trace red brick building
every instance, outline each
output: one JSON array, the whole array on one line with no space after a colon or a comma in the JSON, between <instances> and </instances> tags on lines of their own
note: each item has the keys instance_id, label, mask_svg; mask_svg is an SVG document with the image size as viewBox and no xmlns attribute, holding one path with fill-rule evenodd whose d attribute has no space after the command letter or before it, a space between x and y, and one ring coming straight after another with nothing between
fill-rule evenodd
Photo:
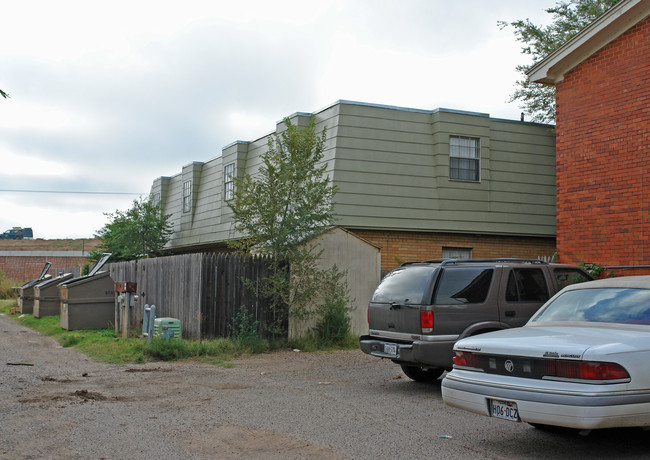
<instances>
[{"instance_id":1,"label":"red brick building","mask_svg":"<svg viewBox=\"0 0 650 460\"><path fill-rule=\"evenodd\" d=\"M557 248L560 261L568 263L591 262L606 266L625 266L624 274L650 273L650 0L623 0L551 55L530 70L529 77L532 81L556 85L557 213Z\"/></svg>"}]
</instances>

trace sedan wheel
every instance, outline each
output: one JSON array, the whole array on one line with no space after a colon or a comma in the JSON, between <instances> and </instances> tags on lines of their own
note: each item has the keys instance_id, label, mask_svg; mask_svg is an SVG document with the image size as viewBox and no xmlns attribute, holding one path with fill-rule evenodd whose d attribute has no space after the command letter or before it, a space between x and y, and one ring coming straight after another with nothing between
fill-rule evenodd
<instances>
[{"instance_id":1,"label":"sedan wheel","mask_svg":"<svg viewBox=\"0 0 650 460\"><path fill-rule=\"evenodd\" d=\"M416 366L401 365L403 372L410 378L416 381L421 382L432 382L437 380L441 376L445 369L434 368L426 369L426 370Z\"/></svg>"}]
</instances>

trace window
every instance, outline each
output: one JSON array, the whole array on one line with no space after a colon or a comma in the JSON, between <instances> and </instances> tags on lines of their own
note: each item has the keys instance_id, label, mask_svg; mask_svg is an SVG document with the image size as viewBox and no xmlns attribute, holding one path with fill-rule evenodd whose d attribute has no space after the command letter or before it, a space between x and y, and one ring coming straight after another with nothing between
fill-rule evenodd
<instances>
[{"instance_id":1,"label":"window","mask_svg":"<svg viewBox=\"0 0 650 460\"><path fill-rule=\"evenodd\" d=\"M480 138L456 136L450 136L450 145L449 178L453 180L469 181L480 182Z\"/></svg>"},{"instance_id":2,"label":"window","mask_svg":"<svg viewBox=\"0 0 650 460\"><path fill-rule=\"evenodd\" d=\"M548 290L543 272L539 269L512 269L510 273L506 290L506 301L511 302L542 302L548 300Z\"/></svg>"},{"instance_id":3,"label":"window","mask_svg":"<svg viewBox=\"0 0 650 460\"><path fill-rule=\"evenodd\" d=\"M190 180L183 182L183 212L189 212L191 209L191 180Z\"/></svg>"},{"instance_id":4,"label":"window","mask_svg":"<svg viewBox=\"0 0 650 460\"><path fill-rule=\"evenodd\" d=\"M602 322L632 324L650 324L650 292L645 289L621 288L600 288L596 289L582 289L565 292L555 299L534 321L538 323L561 321L579 321Z\"/></svg>"},{"instance_id":5,"label":"window","mask_svg":"<svg viewBox=\"0 0 650 460\"><path fill-rule=\"evenodd\" d=\"M487 297L492 280L494 270L490 268L474 267L453 267L451 268L445 268L442 274L436 290L435 299L434 303L440 305L448 305L472 303L483 303Z\"/></svg>"},{"instance_id":6,"label":"window","mask_svg":"<svg viewBox=\"0 0 650 460\"><path fill-rule=\"evenodd\" d=\"M472 248L462 248L446 247L442 247L442 259L472 259Z\"/></svg>"},{"instance_id":7,"label":"window","mask_svg":"<svg viewBox=\"0 0 650 460\"><path fill-rule=\"evenodd\" d=\"M231 163L226 165L224 169L224 200L228 201L233 199L234 195L234 176L235 164Z\"/></svg>"},{"instance_id":8,"label":"window","mask_svg":"<svg viewBox=\"0 0 650 460\"><path fill-rule=\"evenodd\" d=\"M414 304L420 304L423 300L425 292L428 286L436 267L432 266L423 266L411 265L409 266L399 267L389 273L382 281L377 288L372 298L371 302L386 303L396 302L405 305Z\"/></svg>"},{"instance_id":9,"label":"window","mask_svg":"<svg viewBox=\"0 0 650 460\"><path fill-rule=\"evenodd\" d=\"M559 291L560 290L569 285L583 282L592 280L585 273L581 271L576 269L564 268L559 268L554 270L554 271L558 286Z\"/></svg>"}]
</instances>

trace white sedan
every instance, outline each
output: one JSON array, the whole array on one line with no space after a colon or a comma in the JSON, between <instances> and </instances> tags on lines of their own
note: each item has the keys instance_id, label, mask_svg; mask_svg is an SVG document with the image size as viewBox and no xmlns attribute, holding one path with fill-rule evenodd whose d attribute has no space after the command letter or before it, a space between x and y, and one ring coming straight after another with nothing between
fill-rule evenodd
<instances>
[{"instance_id":1,"label":"white sedan","mask_svg":"<svg viewBox=\"0 0 650 460\"><path fill-rule=\"evenodd\" d=\"M446 404L495 418L529 423L535 426L560 426L586 430L611 427L650 426L650 276L633 276L593 281L569 286L550 299L523 327L493 332L466 338L455 343L454 369L442 381L442 395Z\"/></svg>"}]
</instances>

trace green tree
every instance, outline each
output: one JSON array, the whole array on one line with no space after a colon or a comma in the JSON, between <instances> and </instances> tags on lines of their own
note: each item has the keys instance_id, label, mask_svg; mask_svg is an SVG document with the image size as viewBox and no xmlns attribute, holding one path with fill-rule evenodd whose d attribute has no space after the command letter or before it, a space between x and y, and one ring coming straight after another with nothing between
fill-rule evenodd
<instances>
[{"instance_id":1,"label":"green tree","mask_svg":"<svg viewBox=\"0 0 650 460\"><path fill-rule=\"evenodd\" d=\"M317 266L322 252L309 241L331 227L334 223L333 200L336 190L327 173L327 163L323 161L323 151L326 138L326 128L318 135L315 126L315 120L313 116L305 128L293 124L288 118L284 118L285 130L269 139L267 152L261 155L262 165L255 177L248 174L234 179L235 185L234 198L228 203L233 212L234 229L241 237L230 242L231 247L242 252L250 252L271 256L272 274L262 288L262 294L271 300L275 314L276 322L271 328L273 333L283 333L281 326L289 315L303 320L309 313L310 302L322 291L324 272Z\"/></svg>"},{"instance_id":2,"label":"green tree","mask_svg":"<svg viewBox=\"0 0 650 460\"><path fill-rule=\"evenodd\" d=\"M154 206L149 199L133 200L133 206L127 211L116 210L115 213L104 213L111 220L94 235L102 241L94 251L90 252L89 258L94 261L98 260L104 252L112 252L111 261L119 261L136 260L148 257L155 257L163 254L165 245L169 240L173 232L172 225L169 221L171 215L162 215L160 204Z\"/></svg>"},{"instance_id":3,"label":"green tree","mask_svg":"<svg viewBox=\"0 0 650 460\"><path fill-rule=\"evenodd\" d=\"M531 121L548 123L555 121L555 87L531 82L526 76L526 72L533 66L565 43L587 25L604 13L618 1L616 0L573 0L557 2L555 6L545 11L553 16L553 22L545 26L535 25L528 19L508 23L504 21L498 21L499 28L513 27L516 39L523 44L522 53L532 57L532 63L528 65L519 65L515 68L522 74L522 79L517 81L515 91L511 97L510 102L520 101L520 106L531 117Z\"/></svg>"},{"instance_id":4,"label":"green tree","mask_svg":"<svg viewBox=\"0 0 650 460\"><path fill-rule=\"evenodd\" d=\"M1 90L0 91L0 96L1 96L6 99L7 98L10 96L5 92Z\"/></svg>"}]
</instances>

